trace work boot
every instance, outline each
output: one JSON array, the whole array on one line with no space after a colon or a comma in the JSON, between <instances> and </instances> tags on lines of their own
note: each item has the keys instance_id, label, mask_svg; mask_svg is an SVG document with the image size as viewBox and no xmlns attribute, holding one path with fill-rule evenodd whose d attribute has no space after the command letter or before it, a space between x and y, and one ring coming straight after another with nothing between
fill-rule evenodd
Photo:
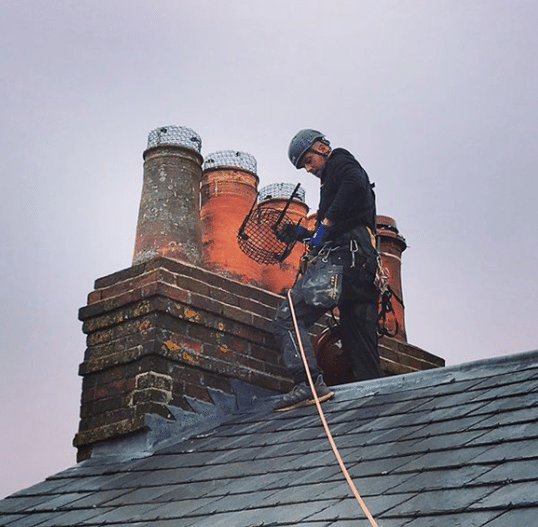
<instances>
[{"instance_id":1,"label":"work boot","mask_svg":"<svg viewBox=\"0 0 538 527\"><path fill-rule=\"evenodd\" d=\"M291 391L283 396L280 400L273 408L274 411L287 411L304 406L315 404L315 401L309 385L305 382L296 384ZM334 393L326 385L321 374L317 376L315 383L315 387L318 398L321 403L334 397Z\"/></svg>"}]
</instances>

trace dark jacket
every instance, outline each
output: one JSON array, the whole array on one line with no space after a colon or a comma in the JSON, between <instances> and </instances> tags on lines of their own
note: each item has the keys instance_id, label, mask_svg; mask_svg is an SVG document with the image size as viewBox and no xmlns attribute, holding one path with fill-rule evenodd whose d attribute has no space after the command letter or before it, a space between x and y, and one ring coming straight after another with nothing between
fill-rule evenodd
<instances>
[{"instance_id":1,"label":"dark jacket","mask_svg":"<svg viewBox=\"0 0 538 527\"><path fill-rule=\"evenodd\" d=\"M334 223L329 237L333 239L359 226L367 226L375 233L375 217L376 213L375 196L367 174L360 164L349 151L341 148L335 148L332 152L320 176L321 181L320 198L317 216L319 222L325 217Z\"/></svg>"},{"instance_id":2,"label":"dark jacket","mask_svg":"<svg viewBox=\"0 0 538 527\"><path fill-rule=\"evenodd\" d=\"M344 277L341 301L377 302L378 292L374 285L374 281L377 264L377 253L372 243L371 233L376 233L376 214L375 195L367 174L360 164L349 151L337 147L331 154L321 174L321 183L320 200L317 217L318 221L327 218L332 222L325 241L337 249L331 256L331 261L335 264L343 265ZM354 253L352 255L350 243L356 242ZM370 229L369 234L366 227Z\"/></svg>"}]
</instances>

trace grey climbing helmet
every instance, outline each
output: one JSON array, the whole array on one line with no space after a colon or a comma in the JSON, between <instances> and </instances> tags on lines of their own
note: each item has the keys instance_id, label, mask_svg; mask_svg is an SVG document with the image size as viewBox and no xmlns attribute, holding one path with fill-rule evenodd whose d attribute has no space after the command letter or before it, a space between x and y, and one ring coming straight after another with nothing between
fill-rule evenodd
<instances>
[{"instance_id":1,"label":"grey climbing helmet","mask_svg":"<svg viewBox=\"0 0 538 527\"><path fill-rule=\"evenodd\" d=\"M296 134L291 141L289 146L288 153L289 158L292 164L298 169L302 168L301 160L304 155L312 146L317 140L320 140L327 144L331 144L329 142L321 132L311 129L303 129Z\"/></svg>"}]
</instances>

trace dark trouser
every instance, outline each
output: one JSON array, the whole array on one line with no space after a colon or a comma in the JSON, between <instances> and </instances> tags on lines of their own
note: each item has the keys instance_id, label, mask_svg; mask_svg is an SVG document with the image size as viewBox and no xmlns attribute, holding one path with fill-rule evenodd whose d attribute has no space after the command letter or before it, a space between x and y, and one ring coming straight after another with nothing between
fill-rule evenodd
<instances>
[{"instance_id":1,"label":"dark trouser","mask_svg":"<svg viewBox=\"0 0 538 527\"><path fill-rule=\"evenodd\" d=\"M278 307L274 321L274 328L275 336L281 352L284 365L296 384L306 381L305 369L301 357L288 301L286 298ZM302 294L299 281L291 290L292 299L302 344L312 376L314 380L321 371L318 366L314 350L308 332L308 328L321 318L327 310L326 308L313 306L306 303Z\"/></svg>"},{"instance_id":2,"label":"dark trouser","mask_svg":"<svg viewBox=\"0 0 538 527\"><path fill-rule=\"evenodd\" d=\"M364 380L382 376L377 348L377 301L361 302L348 299L339 304L342 341L343 349L349 356L355 380ZM281 351L284 364L295 383L305 382L305 374L287 298L278 308L274 321L275 335ZM306 303L301 290L301 280L290 290L303 346L311 372L314 379L321 372L307 330L327 312L327 308L310 305Z\"/></svg>"},{"instance_id":3,"label":"dark trouser","mask_svg":"<svg viewBox=\"0 0 538 527\"><path fill-rule=\"evenodd\" d=\"M352 368L353 376L356 381L371 379L383 376L377 347L378 343L377 326L377 302L359 302L347 301L339 304L342 348L347 354Z\"/></svg>"}]
</instances>

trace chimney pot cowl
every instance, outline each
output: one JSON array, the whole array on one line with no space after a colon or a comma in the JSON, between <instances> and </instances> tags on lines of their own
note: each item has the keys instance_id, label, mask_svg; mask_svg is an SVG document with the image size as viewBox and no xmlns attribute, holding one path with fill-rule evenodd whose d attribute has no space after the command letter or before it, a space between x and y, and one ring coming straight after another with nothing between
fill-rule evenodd
<instances>
[{"instance_id":1,"label":"chimney pot cowl","mask_svg":"<svg viewBox=\"0 0 538 527\"><path fill-rule=\"evenodd\" d=\"M193 149L198 153L201 153L202 141L200 135L193 130L189 128L181 126L168 125L157 128L151 131L148 136L147 148L149 148L161 145L178 145Z\"/></svg>"},{"instance_id":2,"label":"chimney pot cowl","mask_svg":"<svg viewBox=\"0 0 538 527\"><path fill-rule=\"evenodd\" d=\"M291 183L274 183L265 186L259 190L259 201L263 201L269 199L273 199L278 198L288 200L297 186ZM294 199L305 202L305 191L303 188L299 187L296 194Z\"/></svg>"},{"instance_id":3,"label":"chimney pot cowl","mask_svg":"<svg viewBox=\"0 0 538 527\"><path fill-rule=\"evenodd\" d=\"M205 160L202 166L204 171L215 168L224 167L234 167L243 169L257 175L257 162L254 156L246 152L231 150L223 150L221 151L217 151L206 156Z\"/></svg>"}]
</instances>

